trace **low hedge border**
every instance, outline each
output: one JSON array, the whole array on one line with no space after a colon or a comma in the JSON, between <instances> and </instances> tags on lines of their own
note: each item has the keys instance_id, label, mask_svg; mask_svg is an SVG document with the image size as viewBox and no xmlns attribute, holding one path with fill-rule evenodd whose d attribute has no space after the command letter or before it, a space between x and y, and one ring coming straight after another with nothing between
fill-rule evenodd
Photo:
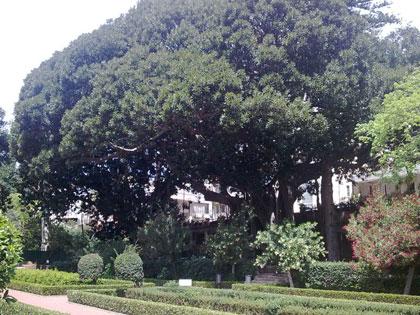
<instances>
[{"instance_id":1,"label":"low hedge border","mask_svg":"<svg viewBox=\"0 0 420 315\"><path fill-rule=\"evenodd\" d=\"M64 315L64 313L53 311L48 310L25 304L18 302L12 302L8 303L4 301L0 300L0 314L3 315L58 315Z\"/></svg>"},{"instance_id":2,"label":"low hedge border","mask_svg":"<svg viewBox=\"0 0 420 315\"><path fill-rule=\"evenodd\" d=\"M91 284L69 285L59 285L55 286L32 283L13 280L8 286L11 289L32 293L42 295L65 295L68 290L77 290L100 289L124 289L133 287L133 284L101 284L95 285ZM154 283L144 283L143 286L148 287L154 286Z\"/></svg>"},{"instance_id":3,"label":"low hedge border","mask_svg":"<svg viewBox=\"0 0 420 315\"><path fill-rule=\"evenodd\" d=\"M212 281L199 281L193 280L193 287L210 288L218 288L231 289L232 285L241 283L242 282L234 281L222 281L220 285L216 284L216 282ZM173 281L178 281L176 280L169 280L159 279L149 278L145 278L144 281L146 282L153 283L157 286L162 286L168 282Z\"/></svg>"},{"instance_id":4,"label":"low hedge border","mask_svg":"<svg viewBox=\"0 0 420 315\"><path fill-rule=\"evenodd\" d=\"M91 290L87 291L74 291L72 290L67 293L69 301L76 303L97 307L99 308L131 315L183 315L187 314L196 315L234 315L231 313L221 312L196 308L192 307L171 305L167 304L125 298L97 293Z\"/></svg>"},{"instance_id":5,"label":"low hedge border","mask_svg":"<svg viewBox=\"0 0 420 315\"><path fill-rule=\"evenodd\" d=\"M363 301L351 301L340 299L330 299L319 297L311 297L284 295L265 293L220 289L185 288L163 287L139 289L132 288L126 290L126 297L172 304L205 307L221 311L228 311L243 314L289 314L283 312L290 307L303 310L297 314L311 314L315 313L326 314L358 314L370 312L373 314L405 314L416 315L420 314L420 307L409 305L403 305L373 302Z\"/></svg>"},{"instance_id":6,"label":"low hedge border","mask_svg":"<svg viewBox=\"0 0 420 315\"><path fill-rule=\"evenodd\" d=\"M415 305L420 306L420 296L415 296L381 293L360 292L352 291L338 291L314 289L292 288L269 285L245 284L235 284L231 287L235 290L261 292L279 294L293 295L297 296L318 297L338 299L355 300L400 304Z\"/></svg>"}]
</instances>

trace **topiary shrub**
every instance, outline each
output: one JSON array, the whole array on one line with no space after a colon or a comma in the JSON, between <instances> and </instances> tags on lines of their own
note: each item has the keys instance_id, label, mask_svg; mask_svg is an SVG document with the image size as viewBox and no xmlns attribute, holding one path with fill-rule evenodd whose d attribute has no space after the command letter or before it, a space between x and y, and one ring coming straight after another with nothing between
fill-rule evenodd
<instances>
[{"instance_id":1,"label":"topiary shrub","mask_svg":"<svg viewBox=\"0 0 420 315\"><path fill-rule=\"evenodd\" d=\"M85 280L92 281L94 284L101 275L103 271L103 259L97 254L89 254L81 257L78 263L78 273L80 277L80 280L84 281Z\"/></svg>"},{"instance_id":2,"label":"topiary shrub","mask_svg":"<svg viewBox=\"0 0 420 315\"><path fill-rule=\"evenodd\" d=\"M144 276L143 269L143 264L142 260L138 254L136 253L134 249L128 249L121 254L117 256L114 263L114 267L117 278L125 280L129 280L134 282L135 286L141 286L143 281Z\"/></svg>"},{"instance_id":3,"label":"topiary shrub","mask_svg":"<svg viewBox=\"0 0 420 315\"><path fill-rule=\"evenodd\" d=\"M0 213L0 294L4 291L6 287L14 273L16 265L20 260L20 256L22 252L22 248L21 244L20 235L16 228L10 222L4 215Z\"/></svg>"}]
</instances>

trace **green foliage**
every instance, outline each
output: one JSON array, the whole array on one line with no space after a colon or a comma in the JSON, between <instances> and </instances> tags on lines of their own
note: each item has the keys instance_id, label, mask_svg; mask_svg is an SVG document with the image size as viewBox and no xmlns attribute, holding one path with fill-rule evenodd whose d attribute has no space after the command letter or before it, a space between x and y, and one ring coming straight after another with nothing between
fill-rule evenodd
<instances>
[{"instance_id":1,"label":"green foliage","mask_svg":"<svg viewBox=\"0 0 420 315\"><path fill-rule=\"evenodd\" d=\"M104 270L103 277L115 277L114 265L114 261L117 255L123 252L127 244L127 239L118 238L108 239L99 239L93 236L89 237L89 242L84 250L87 253L98 253L103 260L104 266Z\"/></svg>"},{"instance_id":2,"label":"green foliage","mask_svg":"<svg viewBox=\"0 0 420 315\"><path fill-rule=\"evenodd\" d=\"M46 270L30 269L17 269L13 279L17 281L33 283L47 285L56 285L79 284L80 280L78 274L54 270L50 269Z\"/></svg>"},{"instance_id":3,"label":"green foliage","mask_svg":"<svg viewBox=\"0 0 420 315\"><path fill-rule=\"evenodd\" d=\"M269 285L261 285L255 284L251 285L243 284L235 284L231 287L235 290L241 290L246 291L271 293L284 295L303 296L317 297L337 299L356 300L397 304L404 304L420 306L420 296L412 296L393 294L376 293L343 291L309 289L291 288Z\"/></svg>"},{"instance_id":4,"label":"green foliage","mask_svg":"<svg viewBox=\"0 0 420 315\"><path fill-rule=\"evenodd\" d=\"M190 239L191 237L189 229L183 227L179 218L177 218L171 214L159 213L155 218L147 221L143 227L139 229L138 238L138 245L140 246L143 260L144 260L145 267L152 269L147 271L149 274L153 274L153 270L156 270L155 275L161 272L163 268L167 269L168 274L163 277L164 278L177 275L177 267L179 261L190 248Z\"/></svg>"},{"instance_id":5,"label":"green foliage","mask_svg":"<svg viewBox=\"0 0 420 315\"><path fill-rule=\"evenodd\" d=\"M182 305L205 308L214 310L230 312L240 314L289 314L287 310L290 306L294 309L301 309L298 313L291 312L290 314L363 314L371 312L373 314L416 314L420 310L419 306L393 304L362 301L350 301L339 299L285 295L234 290L214 289L165 287L163 288L127 289L126 296L132 298L145 301L150 301L178 305Z\"/></svg>"},{"instance_id":6,"label":"green foliage","mask_svg":"<svg viewBox=\"0 0 420 315\"><path fill-rule=\"evenodd\" d=\"M6 215L13 223L19 231L21 231L22 246L24 251L32 251L40 249L41 239L41 214L35 210L33 205L25 205L23 204L21 195L18 193L13 193L9 195L8 200L6 206Z\"/></svg>"},{"instance_id":7,"label":"green foliage","mask_svg":"<svg viewBox=\"0 0 420 315\"><path fill-rule=\"evenodd\" d=\"M290 212L291 200L299 195L299 185L319 177L323 165L342 171L361 166L365 159L353 134L356 124L368 119L371 101L380 99L394 77L416 59L415 41L400 39L415 38L416 32L400 33L398 41L375 37L377 27L392 21L371 1L329 1L325 3L292 0L266 1L219 0L215 1L145 0L125 15L91 33L80 37L28 75L16 107L11 139L12 152L20 164L24 200L37 200L45 212L63 212L80 199L82 208L94 217L94 226L101 227L101 233L126 234L145 223L155 212L164 210L176 188L191 184L194 189L206 192L203 181L217 181L222 188L216 199L236 205L241 201L227 194L226 187L235 187L257 209L260 220L265 224L275 206L273 184L282 183L291 196L282 196L281 201ZM349 163L356 155L360 164Z\"/></svg>"},{"instance_id":8,"label":"green foliage","mask_svg":"<svg viewBox=\"0 0 420 315\"><path fill-rule=\"evenodd\" d=\"M65 295L68 290L89 290L94 288L99 289L125 289L133 287L132 282L113 281L108 283L101 279L97 284L88 284L84 283L74 284L52 285L48 285L26 282L12 280L10 284L10 288L13 289L40 295L44 295L48 296L53 295ZM150 283L144 283L144 287L150 286L154 285Z\"/></svg>"},{"instance_id":9,"label":"green foliage","mask_svg":"<svg viewBox=\"0 0 420 315\"><path fill-rule=\"evenodd\" d=\"M301 271L306 267L325 255L325 246L320 233L314 230L317 223L308 222L298 225L288 222L281 225L277 225L273 224L269 226L267 230L258 232L254 245L257 248L262 250L261 254L257 256L256 265L263 267L268 264L272 264L281 272L289 272L293 270Z\"/></svg>"},{"instance_id":10,"label":"green foliage","mask_svg":"<svg viewBox=\"0 0 420 315\"><path fill-rule=\"evenodd\" d=\"M371 198L361 208L358 214L352 216L347 227L348 236L353 242L353 250L356 257L378 269L383 270L388 270L392 267L399 266L409 266L416 264L420 251L420 228L419 224L420 212L420 203L417 195L397 196L389 199L379 195Z\"/></svg>"},{"instance_id":11,"label":"green foliage","mask_svg":"<svg viewBox=\"0 0 420 315\"><path fill-rule=\"evenodd\" d=\"M412 173L420 159L420 135L418 131L420 127L420 69L417 69L394 86L393 91L385 96L383 103L383 108L375 116L373 120L368 123L358 126L358 132L361 140L371 144L371 150L373 155L378 158L381 165L386 169L391 168L397 176L401 170L406 170L410 173Z\"/></svg>"},{"instance_id":12,"label":"green foliage","mask_svg":"<svg viewBox=\"0 0 420 315\"><path fill-rule=\"evenodd\" d=\"M48 310L40 308L30 305L17 302L8 303L8 302L1 300L0 301L0 314L5 315L17 315L15 314L24 315L63 315L63 313Z\"/></svg>"},{"instance_id":13,"label":"green foliage","mask_svg":"<svg viewBox=\"0 0 420 315\"><path fill-rule=\"evenodd\" d=\"M364 264L357 263L337 262L316 262L299 274L298 281L302 287L303 286L314 289L333 290L355 291L376 292L401 293L404 287L405 279L402 273L395 271L391 273L382 273L369 267ZM416 278L414 282L414 287L412 288L413 294L420 294L420 279Z\"/></svg>"},{"instance_id":14,"label":"green foliage","mask_svg":"<svg viewBox=\"0 0 420 315\"><path fill-rule=\"evenodd\" d=\"M97 279L102 275L103 271L103 259L97 254L88 254L81 257L78 263L78 271L80 278L81 281L86 280L91 281L96 284Z\"/></svg>"},{"instance_id":15,"label":"green foliage","mask_svg":"<svg viewBox=\"0 0 420 315\"><path fill-rule=\"evenodd\" d=\"M190 278L196 280L213 280L216 273L212 260L206 257L194 256L182 258L176 262L177 272L177 278Z\"/></svg>"},{"instance_id":16,"label":"green foliage","mask_svg":"<svg viewBox=\"0 0 420 315\"><path fill-rule=\"evenodd\" d=\"M22 249L21 244L20 235L18 231L10 221L0 212L0 293L2 293L6 288L9 282L15 271L17 265L21 258Z\"/></svg>"},{"instance_id":17,"label":"green foliage","mask_svg":"<svg viewBox=\"0 0 420 315\"><path fill-rule=\"evenodd\" d=\"M228 220L222 220L219 224L214 234L210 235L206 243L207 252L213 260L214 264L220 268L222 265L229 264L233 268L244 259L247 255L249 256L251 251L250 242L251 241L248 229L248 221L243 214L239 214ZM231 272L234 273L234 268Z\"/></svg>"},{"instance_id":18,"label":"green foliage","mask_svg":"<svg viewBox=\"0 0 420 315\"><path fill-rule=\"evenodd\" d=\"M97 307L108 310L133 315L168 315L166 314L177 315L191 314L202 315L233 315L233 314L202 309L185 306L172 305L168 304L136 300L124 298L91 292L71 291L67 293L69 301L76 303Z\"/></svg>"},{"instance_id":19,"label":"green foliage","mask_svg":"<svg viewBox=\"0 0 420 315\"><path fill-rule=\"evenodd\" d=\"M143 264L142 260L135 250L131 249L126 249L124 252L116 257L114 264L115 271L117 278L125 280L129 280L134 282L135 286L139 286L142 285L144 276L143 268Z\"/></svg>"},{"instance_id":20,"label":"green foliage","mask_svg":"<svg viewBox=\"0 0 420 315\"><path fill-rule=\"evenodd\" d=\"M50 234L49 237L50 266L64 271L77 272L77 265L80 257L87 253L87 249L89 249L92 240L90 231L83 231L79 225L71 221L69 222L51 222L49 229Z\"/></svg>"}]
</instances>

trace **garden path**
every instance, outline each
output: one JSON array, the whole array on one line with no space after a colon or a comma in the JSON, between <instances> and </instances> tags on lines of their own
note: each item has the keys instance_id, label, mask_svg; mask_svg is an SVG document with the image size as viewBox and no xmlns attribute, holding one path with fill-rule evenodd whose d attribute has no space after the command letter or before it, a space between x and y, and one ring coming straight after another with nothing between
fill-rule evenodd
<instances>
[{"instance_id":1,"label":"garden path","mask_svg":"<svg viewBox=\"0 0 420 315\"><path fill-rule=\"evenodd\" d=\"M45 296L14 290L9 290L9 294L18 300L19 302L32 305L46 309L51 310L57 311L65 313L72 315L124 315L122 314L104 310L97 308L74 303L68 301L67 296L63 295L55 296Z\"/></svg>"}]
</instances>

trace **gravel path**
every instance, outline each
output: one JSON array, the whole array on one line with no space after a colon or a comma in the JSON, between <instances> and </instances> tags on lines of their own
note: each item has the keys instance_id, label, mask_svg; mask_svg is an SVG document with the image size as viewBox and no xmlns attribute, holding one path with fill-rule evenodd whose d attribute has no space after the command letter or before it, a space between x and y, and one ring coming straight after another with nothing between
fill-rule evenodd
<instances>
[{"instance_id":1,"label":"gravel path","mask_svg":"<svg viewBox=\"0 0 420 315\"><path fill-rule=\"evenodd\" d=\"M63 295L55 296L45 296L14 290L9 290L9 294L18 300L19 302L32 305L46 309L51 310L57 311L65 313L72 315L124 315L122 314L108 311L93 307L70 302L68 301L67 296Z\"/></svg>"}]
</instances>

